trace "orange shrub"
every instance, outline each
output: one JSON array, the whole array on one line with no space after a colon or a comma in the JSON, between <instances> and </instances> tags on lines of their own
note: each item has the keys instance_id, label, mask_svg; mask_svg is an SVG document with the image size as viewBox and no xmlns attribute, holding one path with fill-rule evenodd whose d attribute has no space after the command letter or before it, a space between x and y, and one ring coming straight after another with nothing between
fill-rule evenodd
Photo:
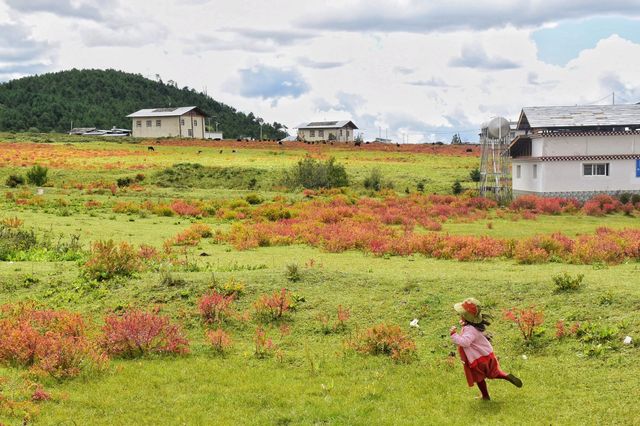
<instances>
[{"instance_id":1,"label":"orange shrub","mask_svg":"<svg viewBox=\"0 0 640 426\"><path fill-rule=\"evenodd\" d=\"M402 362L410 362L415 359L417 353L416 344L411 338L404 334L399 326L395 325L390 325L382 323L368 329L356 336L353 340L347 341L347 345L360 353L372 355L383 355L388 356L395 361Z\"/></svg>"},{"instance_id":2,"label":"orange shrub","mask_svg":"<svg viewBox=\"0 0 640 426\"><path fill-rule=\"evenodd\" d=\"M117 276L130 276L141 269L142 265L134 247L126 242L122 242L117 245L111 240L106 241L98 241L93 243L91 249L91 256L87 262L83 266L84 272L87 277L100 281L104 280L108 280Z\"/></svg>"}]
</instances>

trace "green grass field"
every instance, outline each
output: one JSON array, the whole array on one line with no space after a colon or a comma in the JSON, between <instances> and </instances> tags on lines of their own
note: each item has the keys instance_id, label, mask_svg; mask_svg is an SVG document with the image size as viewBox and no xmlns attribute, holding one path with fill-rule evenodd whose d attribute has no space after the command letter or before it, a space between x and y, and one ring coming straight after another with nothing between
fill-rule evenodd
<instances>
[{"instance_id":1,"label":"green grass field","mask_svg":"<svg viewBox=\"0 0 640 426\"><path fill-rule=\"evenodd\" d=\"M533 425L638 424L635 406L640 371L638 345L640 338L640 263L631 260L619 265L551 263L524 266L509 258L472 262L430 259L422 256L374 256L355 250L333 253L302 245L276 246L240 251L207 237L189 250L190 268L174 266L169 272L183 281L171 286L163 282L163 271L147 270L130 277L98 282L81 277L83 258L77 261L0 261L0 304L34 300L52 308L81 312L99 328L105 313L121 307L158 308L186 330L192 352L184 356L150 356L134 359L113 359L107 371L69 379L38 378L53 400L32 404L38 412L27 423L41 425L202 425L217 424L330 425L463 424L529 424ZM114 213L111 205L120 201L188 199L231 200L257 193L267 201L279 196L289 200L301 200L300 191L287 191L279 186L280 175L308 153L322 159L332 155L347 168L353 198L368 194L361 181L376 166L400 195L424 181L427 192L447 193L457 178L470 188L469 171L477 166L478 157L441 153L320 148L239 147L234 154L230 143L203 150L196 146L157 146L154 154L146 151L148 143L78 142L65 137L39 136L37 142L55 141L35 152L30 142L21 139L10 156L4 148L21 135L5 136L0 148L0 182L37 162L50 167L50 180L41 203L21 205L3 196L0 219L17 217L24 221L23 227L54 239L77 235L85 252L93 241L109 239L157 246L195 222L210 224L214 232L228 230L234 221L212 215L204 218L166 217L143 213ZM266 329L279 350L275 355L259 358L254 353L255 318L227 321L223 326L234 342L225 355L216 355L207 343L197 307L198 298L216 283L233 279L244 283L246 290L234 303L237 312L250 311L258 296L286 287L300 298L295 311ZM525 387L518 389L503 381L489 381L490 403L473 398L480 392L467 386L461 364L448 356L454 349L447 330L459 321L451 306L467 297L477 297L495 319L489 329L502 367L522 378ZM638 217L619 214L599 217L570 214L515 221L497 217L492 210L487 218L467 222L455 220L444 222L442 232L458 235L488 235L515 239L540 233L563 232L568 235L591 233L601 225L617 229L638 227ZM358 354L344 344L366 328L382 323L396 324L416 342L417 358L411 363L396 363L388 357ZM153 176L176 163L198 163L208 167L238 168L241 173L227 182L222 178L182 188L156 186ZM23 424L24 411L4 401L28 402L23 383L31 379L26 368L0 364L0 424ZM524 343L515 325L502 318L504 309L531 307L544 311L544 323L532 343ZM138 173L146 174L140 190L88 193L69 184L114 180ZM325 334L318 316L334 315L339 304L352 313L345 329ZM562 273L584 274L583 286L574 292L555 292L552 276ZM555 338L555 325L560 320L592 326L586 337ZM244 172L264 171L256 187L250 190L236 184ZM287 265L299 266L300 280L288 280ZM100 208L84 208L88 200L100 201ZM84 150L104 151L104 156L82 154ZM627 334L635 339L632 345L621 344ZM290 326L290 334L279 332L282 324ZM418 317L420 328L408 327Z\"/></svg>"}]
</instances>

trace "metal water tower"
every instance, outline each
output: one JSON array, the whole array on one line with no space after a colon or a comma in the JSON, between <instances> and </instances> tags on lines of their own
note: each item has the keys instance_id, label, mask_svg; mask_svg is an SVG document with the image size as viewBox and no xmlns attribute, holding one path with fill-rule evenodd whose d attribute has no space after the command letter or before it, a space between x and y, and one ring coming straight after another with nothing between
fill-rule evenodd
<instances>
[{"instance_id":1,"label":"metal water tower","mask_svg":"<svg viewBox=\"0 0 640 426\"><path fill-rule=\"evenodd\" d=\"M510 121L502 117L496 117L483 124L480 136L481 150L481 160L480 171L481 175L480 186L480 195L494 199L500 203L505 203L511 200L512 194L510 163L508 148L511 141Z\"/></svg>"}]
</instances>

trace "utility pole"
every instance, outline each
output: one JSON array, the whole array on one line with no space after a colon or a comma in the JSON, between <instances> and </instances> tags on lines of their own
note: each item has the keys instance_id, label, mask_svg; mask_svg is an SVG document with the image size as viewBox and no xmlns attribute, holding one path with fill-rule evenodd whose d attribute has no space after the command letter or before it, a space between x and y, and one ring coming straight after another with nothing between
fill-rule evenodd
<instances>
[{"instance_id":1,"label":"utility pole","mask_svg":"<svg viewBox=\"0 0 640 426\"><path fill-rule=\"evenodd\" d=\"M615 105L615 92L612 92L612 105Z\"/></svg>"}]
</instances>

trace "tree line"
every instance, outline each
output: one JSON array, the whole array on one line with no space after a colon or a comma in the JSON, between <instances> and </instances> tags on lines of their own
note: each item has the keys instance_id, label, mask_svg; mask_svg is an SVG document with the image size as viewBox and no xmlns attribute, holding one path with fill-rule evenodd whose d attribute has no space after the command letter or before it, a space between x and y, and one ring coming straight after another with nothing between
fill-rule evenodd
<instances>
[{"instance_id":1,"label":"tree line","mask_svg":"<svg viewBox=\"0 0 640 426\"><path fill-rule=\"evenodd\" d=\"M113 70L72 70L64 71L22 78L0 84L0 131L68 132L73 122L73 127L94 127L108 129L114 126L120 128L131 128L131 120L125 116L142 108L198 106L210 116L211 129L218 122L218 130L224 132L225 138L251 137L260 138L260 121L251 113L246 114L235 109L189 87L178 88L174 81L163 82L158 76L156 82L139 75ZM280 139L287 135L282 124L276 122L262 124L263 139Z\"/></svg>"}]
</instances>

